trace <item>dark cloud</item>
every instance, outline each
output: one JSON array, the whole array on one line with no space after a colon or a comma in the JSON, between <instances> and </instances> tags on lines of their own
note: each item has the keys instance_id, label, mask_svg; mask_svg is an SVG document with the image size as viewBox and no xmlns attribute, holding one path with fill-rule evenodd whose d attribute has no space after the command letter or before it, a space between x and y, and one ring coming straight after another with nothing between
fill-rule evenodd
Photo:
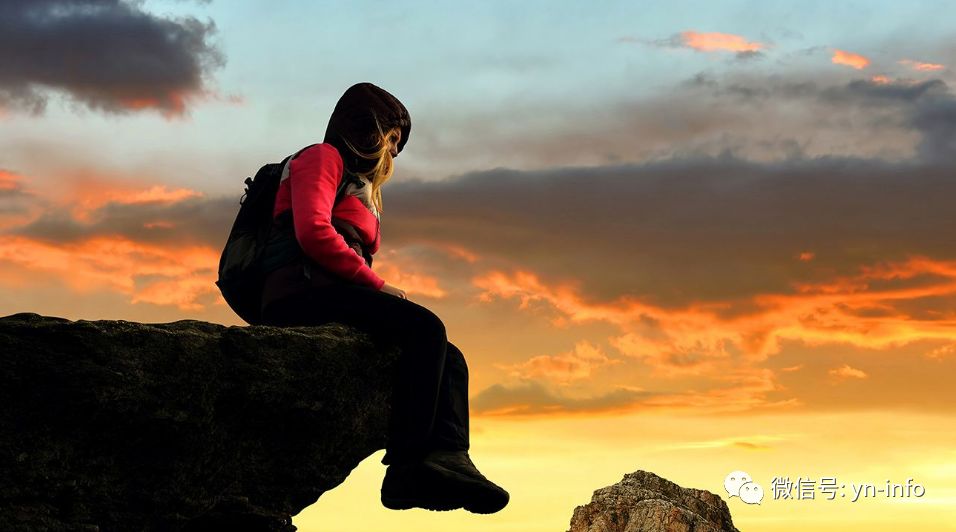
<instances>
[{"instance_id":1,"label":"dark cloud","mask_svg":"<svg viewBox=\"0 0 956 532\"><path fill-rule=\"evenodd\" d=\"M757 50L750 50L746 51L740 51L735 54L735 59L739 61L748 61L761 59L767 56L764 53Z\"/></svg>"},{"instance_id":2,"label":"dark cloud","mask_svg":"<svg viewBox=\"0 0 956 532\"><path fill-rule=\"evenodd\" d=\"M917 156L925 161L949 162L956 147L956 98L948 85L941 79L931 79L920 81L901 79L879 82L867 79L857 79L841 84L824 86L813 81L796 81L781 79L774 76L765 79L735 80L724 83L705 73L699 73L681 84L682 88L707 92L717 99L731 97L739 103L778 102L786 105L816 103L836 109L842 107L844 112L856 107L867 118L872 126L900 126L918 133L920 139L916 147Z\"/></svg>"},{"instance_id":3,"label":"dark cloud","mask_svg":"<svg viewBox=\"0 0 956 532\"><path fill-rule=\"evenodd\" d=\"M793 103L800 100L830 104L857 104L866 106L896 104L913 104L923 99L932 98L953 99L947 83L939 79L916 81L900 79L883 83L865 79L856 79L842 84L824 85L812 80L792 80L776 76L733 79L721 81L711 74L701 72L680 83L681 87L693 90L705 90L715 97L731 96L740 101L754 102L762 100L773 100Z\"/></svg>"},{"instance_id":4,"label":"dark cloud","mask_svg":"<svg viewBox=\"0 0 956 532\"><path fill-rule=\"evenodd\" d=\"M919 82L912 82L904 80L882 83L866 80L859 79L848 82L845 86L825 89L820 92L820 97L836 102L843 102L855 100L870 104L883 104L887 102L910 104L927 98L940 97L946 99L951 99L946 82L938 79L932 79Z\"/></svg>"},{"instance_id":5,"label":"dark cloud","mask_svg":"<svg viewBox=\"0 0 956 532\"><path fill-rule=\"evenodd\" d=\"M956 193L953 166L840 157L804 158L768 163L746 161L727 153L723 156L667 160L637 165L565 168L528 172L501 169L471 173L445 183L398 182L390 185L383 223L383 246L404 246L423 240L461 246L485 257L508 262L542 275L546 285L575 279L584 297L610 301L627 294L655 304L680 306L699 300L739 300L760 292L789 293L794 282L822 281L855 273L859 267L920 253L939 259L956 259L949 235L956 234L956 211L949 206ZM804 250L815 254L810 264L797 258Z\"/></svg>"},{"instance_id":6,"label":"dark cloud","mask_svg":"<svg viewBox=\"0 0 956 532\"><path fill-rule=\"evenodd\" d=\"M212 247L224 246L239 207L238 198L226 197L211 198L195 197L172 203L164 202L131 204L109 203L97 209L90 215L91 221L86 222L75 219L69 212L60 208L50 209L28 224L10 229L8 233L32 238L52 243L63 243L80 241L93 237L108 235L125 237L136 241L167 245L208 245Z\"/></svg>"},{"instance_id":7,"label":"dark cloud","mask_svg":"<svg viewBox=\"0 0 956 532\"><path fill-rule=\"evenodd\" d=\"M921 100L915 108L909 118L912 126L923 134L918 150L921 157L927 160L938 161L943 164L952 163L956 152L956 99L943 97L934 98Z\"/></svg>"},{"instance_id":8,"label":"dark cloud","mask_svg":"<svg viewBox=\"0 0 956 532\"><path fill-rule=\"evenodd\" d=\"M561 101L519 99L481 112L456 116L437 113L420 118L418 139L410 149L427 155L427 164L412 160L399 164L403 176L421 176L432 179L498 166L527 169L561 166L589 166L732 153L741 158L763 161L804 157L839 156L896 160L918 155L917 142L930 131L926 122L915 123L910 119L928 100L953 98L949 87L939 79L917 82L903 79L884 84L866 80L847 81L847 73L840 69L813 77L782 74L761 75L748 69L726 74L703 71L659 93L643 95L621 95L598 105ZM934 135L945 131L936 127Z\"/></svg>"},{"instance_id":9,"label":"dark cloud","mask_svg":"<svg viewBox=\"0 0 956 532\"><path fill-rule=\"evenodd\" d=\"M118 0L0 0L0 106L13 107L36 113L43 111L50 91L60 92L91 108L112 112L126 112L144 109L156 109L169 114L182 114L189 98L204 90L206 77L211 70L224 64L223 56L210 40L215 31L214 24L189 17L178 19L163 18L143 11L140 4Z\"/></svg>"}]
</instances>

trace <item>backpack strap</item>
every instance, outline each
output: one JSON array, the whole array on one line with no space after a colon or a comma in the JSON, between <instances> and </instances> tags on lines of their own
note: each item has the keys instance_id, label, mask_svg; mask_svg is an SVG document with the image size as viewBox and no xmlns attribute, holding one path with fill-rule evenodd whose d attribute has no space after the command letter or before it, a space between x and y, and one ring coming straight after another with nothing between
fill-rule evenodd
<instances>
[{"instance_id":1,"label":"backpack strap","mask_svg":"<svg viewBox=\"0 0 956 532\"><path fill-rule=\"evenodd\" d=\"M338 186L333 203L333 207L341 200L349 183L354 182L358 184L361 182L357 176L345 170ZM281 162L282 168L280 182L288 178L290 174L291 161L300 155L303 151L318 144L311 144L299 150L293 154L287 157Z\"/></svg>"}]
</instances>

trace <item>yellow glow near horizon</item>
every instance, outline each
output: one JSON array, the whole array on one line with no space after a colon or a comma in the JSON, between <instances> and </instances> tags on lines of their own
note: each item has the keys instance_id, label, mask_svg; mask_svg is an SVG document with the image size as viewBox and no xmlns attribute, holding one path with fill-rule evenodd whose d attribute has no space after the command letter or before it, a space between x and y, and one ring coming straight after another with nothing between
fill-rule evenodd
<instances>
[{"instance_id":1,"label":"yellow glow near horizon","mask_svg":"<svg viewBox=\"0 0 956 532\"><path fill-rule=\"evenodd\" d=\"M956 425L952 416L901 412L861 411L837 413L718 417L645 414L523 421L475 418L471 455L484 474L510 491L511 504L496 515L475 515L462 510L438 513L420 509L393 511L382 507L378 497L384 469L381 450L362 462L342 485L324 495L293 520L302 532L377 531L387 530L452 531L510 530L527 532L566 531L575 507L589 502L593 491L620 481L625 474L642 468L686 487L716 492L728 504L736 526L742 531L759 530L778 532L805 530L945 530L945 523L956 523ZM817 479L831 475L847 485L846 496L829 500L818 489L814 499L773 499L771 481L774 476ZM880 487L887 481L904 483L909 476L926 489L924 496L911 498L861 497L854 503L851 484L870 483ZM760 505L748 505L724 492L723 479L731 470L745 470L764 487L765 497ZM751 447L740 442L758 443Z\"/></svg>"}]
</instances>

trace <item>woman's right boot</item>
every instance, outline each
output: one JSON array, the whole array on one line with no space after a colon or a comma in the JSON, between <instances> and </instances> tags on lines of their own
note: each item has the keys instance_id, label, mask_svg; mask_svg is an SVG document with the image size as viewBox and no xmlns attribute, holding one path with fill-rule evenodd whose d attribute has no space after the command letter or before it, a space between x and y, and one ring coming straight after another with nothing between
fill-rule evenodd
<instances>
[{"instance_id":1,"label":"woman's right boot","mask_svg":"<svg viewBox=\"0 0 956 532\"><path fill-rule=\"evenodd\" d=\"M428 459L405 462L393 463L388 466L381 490L381 501L384 506L391 509L401 510L416 507L437 511L442 511L463 508L474 513L496 513L508 503L509 496L506 491L484 478L479 472L477 476L466 469L457 466L454 462L457 458L431 453Z\"/></svg>"},{"instance_id":2,"label":"woman's right boot","mask_svg":"<svg viewBox=\"0 0 956 532\"><path fill-rule=\"evenodd\" d=\"M402 510L418 507L435 511L444 511L462 508L467 499L469 491L464 483L470 481L463 475L435 467L420 460L407 462L394 462L388 465L381 489L381 502L387 509Z\"/></svg>"}]
</instances>

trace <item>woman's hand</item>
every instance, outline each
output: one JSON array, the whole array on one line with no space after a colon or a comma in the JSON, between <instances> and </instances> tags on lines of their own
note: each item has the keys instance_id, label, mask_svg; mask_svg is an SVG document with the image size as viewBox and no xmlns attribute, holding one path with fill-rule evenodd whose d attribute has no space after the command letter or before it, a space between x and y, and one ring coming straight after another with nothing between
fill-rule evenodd
<instances>
[{"instance_id":1,"label":"woman's hand","mask_svg":"<svg viewBox=\"0 0 956 532\"><path fill-rule=\"evenodd\" d=\"M382 286L381 291L394 295L403 299L407 299L405 291L390 284L387 282Z\"/></svg>"}]
</instances>

